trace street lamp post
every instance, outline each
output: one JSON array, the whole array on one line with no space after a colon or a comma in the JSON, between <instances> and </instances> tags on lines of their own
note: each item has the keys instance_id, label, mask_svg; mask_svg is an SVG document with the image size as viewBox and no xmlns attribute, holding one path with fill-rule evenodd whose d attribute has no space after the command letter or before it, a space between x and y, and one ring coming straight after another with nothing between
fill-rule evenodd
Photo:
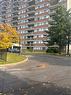
<instances>
[{"instance_id":1,"label":"street lamp post","mask_svg":"<svg viewBox=\"0 0 71 95\"><path fill-rule=\"evenodd\" d=\"M19 56L20 54L20 35L19 37Z\"/></svg>"}]
</instances>

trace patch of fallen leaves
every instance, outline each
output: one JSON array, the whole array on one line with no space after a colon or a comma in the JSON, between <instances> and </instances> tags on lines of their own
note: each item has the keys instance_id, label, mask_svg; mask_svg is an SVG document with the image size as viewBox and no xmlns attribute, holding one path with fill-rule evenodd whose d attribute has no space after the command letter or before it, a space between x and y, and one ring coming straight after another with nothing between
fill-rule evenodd
<instances>
[{"instance_id":1,"label":"patch of fallen leaves","mask_svg":"<svg viewBox=\"0 0 71 95\"><path fill-rule=\"evenodd\" d=\"M46 64L40 64L35 67L38 67L40 69L44 69L48 67L48 65Z\"/></svg>"}]
</instances>

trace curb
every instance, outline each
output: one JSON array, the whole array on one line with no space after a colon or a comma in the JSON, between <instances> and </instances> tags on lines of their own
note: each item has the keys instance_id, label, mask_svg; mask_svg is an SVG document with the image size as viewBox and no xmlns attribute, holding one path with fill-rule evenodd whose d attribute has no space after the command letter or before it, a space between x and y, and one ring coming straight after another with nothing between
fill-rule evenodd
<instances>
[{"instance_id":1,"label":"curb","mask_svg":"<svg viewBox=\"0 0 71 95\"><path fill-rule=\"evenodd\" d=\"M15 63L11 64L13 63L9 64L6 64L0 65L0 67L11 66L20 65L18 64L25 63L27 60L28 62L28 56L25 60Z\"/></svg>"}]
</instances>

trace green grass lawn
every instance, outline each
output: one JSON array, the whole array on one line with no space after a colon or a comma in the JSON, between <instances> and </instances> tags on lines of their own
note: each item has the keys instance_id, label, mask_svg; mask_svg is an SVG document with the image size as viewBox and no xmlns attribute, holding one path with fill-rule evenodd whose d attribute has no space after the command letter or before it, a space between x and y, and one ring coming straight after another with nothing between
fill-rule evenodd
<instances>
[{"instance_id":1,"label":"green grass lawn","mask_svg":"<svg viewBox=\"0 0 71 95\"><path fill-rule=\"evenodd\" d=\"M18 62L22 61L26 59L26 56L13 53L7 53L7 61L6 62L2 60L0 60L0 64L2 65L3 64L9 64Z\"/></svg>"},{"instance_id":2,"label":"green grass lawn","mask_svg":"<svg viewBox=\"0 0 71 95\"><path fill-rule=\"evenodd\" d=\"M38 50L31 51L26 49L24 49L23 51L22 49L22 54L26 55L25 54L31 55L36 54L46 54L46 51Z\"/></svg>"}]
</instances>

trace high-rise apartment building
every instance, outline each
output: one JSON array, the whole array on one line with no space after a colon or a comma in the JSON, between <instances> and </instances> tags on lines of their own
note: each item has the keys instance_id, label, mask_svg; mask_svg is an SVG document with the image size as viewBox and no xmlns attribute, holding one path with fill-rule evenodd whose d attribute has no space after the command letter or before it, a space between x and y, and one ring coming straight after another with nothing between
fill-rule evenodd
<instances>
[{"instance_id":1,"label":"high-rise apartment building","mask_svg":"<svg viewBox=\"0 0 71 95\"><path fill-rule=\"evenodd\" d=\"M0 12L0 24L2 20L1 14L1 10ZM1 8L1 0L0 2L0 10Z\"/></svg>"},{"instance_id":2,"label":"high-rise apartment building","mask_svg":"<svg viewBox=\"0 0 71 95\"><path fill-rule=\"evenodd\" d=\"M71 0L67 0L67 9L70 9L71 7Z\"/></svg>"},{"instance_id":3,"label":"high-rise apartment building","mask_svg":"<svg viewBox=\"0 0 71 95\"><path fill-rule=\"evenodd\" d=\"M0 12L1 10L0 14L1 12L2 22L6 23L6 21L7 23L9 19L7 19L7 18L10 13L8 11L8 7L10 9L9 5L10 7L9 2L9 0L2 0L0 3L0 10L1 8Z\"/></svg>"},{"instance_id":4,"label":"high-rise apartment building","mask_svg":"<svg viewBox=\"0 0 71 95\"><path fill-rule=\"evenodd\" d=\"M1 10L2 22L6 23L10 23L10 24L15 26L16 28L18 25L18 14L19 10L18 12L19 5L18 4L18 0L2 0L0 6L1 4L0 8L1 6Z\"/></svg>"},{"instance_id":5,"label":"high-rise apartment building","mask_svg":"<svg viewBox=\"0 0 71 95\"><path fill-rule=\"evenodd\" d=\"M23 0L20 5L22 5L18 8L20 8L19 13L19 19L18 30L21 34L21 41L24 49L25 48L30 49L30 48L34 50L43 50L47 49L47 46L45 44L49 43L47 41L47 35L45 31L48 31L48 24L49 14L48 16L49 10L49 4L48 0Z\"/></svg>"},{"instance_id":6,"label":"high-rise apartment building","mask_svg":"<svg viewBox=\"0 0 71 95\"><path fill-rule=\"evenodd\" d=\"M20 37L21 43L24 49L42 50L48 49L47 48L47 46L49 38L47 36L49 35L44 31L48 31L48 25L49 27L48 20L50 19L49 12L50 14L53 13L54 10L58 4L63 5L68 9L71 7L71 0L3 0L0 2L1 12L2 22L7 23L9 23L16 27L18 32L19 32L21 36Z\"/></svg>"},{"instance_id":7,"label":"high-rise apartment building","mask_svg":"<svg viewBox=\"0 0 71 95\"><path fill-rule=\"evenodd\" d=\"M56 8L57 8L57 6L61 5L65 7L66 9L67 7L67 1L69 0L49 0L50 4L50 16L54 13Z\"/></svg>"},{"instance_id":8,"label":"high-rise apartment building","mask_svg":"<svg viewBox=\"0 0 71 95\"><path fill-rule=\"evenodd\" d=\"M47 0L2 0L1 7L2 7L1 14L2 12L1 16L2 15L3 22L12 24L13 25L16 27L17 27L18 32L21 34L21 43L23 47L23 48L27 49L31 49L30 48L34 50L43 50L47 49L46 43L47 44L48 44L47 39L47 33L44 31L48 31L48 24L49 14L48 16L49 10L49 1Z\"/></svg>"},{"instance_id":9,"label":"high-rise apartment building","mask_svg":"<svg viewBox=\"0 0 71 95\"><path fill-rule=\"evenodd\" d=\"M50 4L50 10L53 11L55 11L53 10L57 7L56 6L60 5L64 6L67 10L71 8L71 0L49 0Z\"/></svg>"}]
</instances>

